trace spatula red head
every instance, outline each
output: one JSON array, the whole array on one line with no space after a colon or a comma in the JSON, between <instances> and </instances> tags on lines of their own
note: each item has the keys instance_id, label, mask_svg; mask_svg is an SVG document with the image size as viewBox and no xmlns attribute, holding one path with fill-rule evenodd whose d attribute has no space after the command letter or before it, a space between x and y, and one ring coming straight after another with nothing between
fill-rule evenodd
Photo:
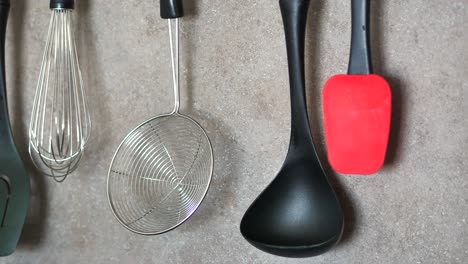
<instances>
[{"instance_id":1,"label":"spatula red head","mask_svg":"<svg viewBox=\"0 0 468 264\"><path fill-rule=\"evenodd\" d=\"M391 91L389 86L383 78L372 73L372 66L370 53L369 32L369 0L351 0L352 14L352 31L351 48L348 75L338 75L331 78L327 83L323 92L324 119L329 162L334 169L340 173L366 175L375 173L382 167L384 163L390 129L391 109Z\"/></svg>"},{"instance_id":2,"label":"spatula red head","mask_svg":"<svg viewBox=\"0 0 468 264\"><path fill-rule=\"evenodd\" d=\"M336 171L347 174L358 174L367 175L377 172L383 165L387 148L391 117L391 91L389 86L383 78L374 74L368 75L336 75L328 81L323 91L324 119L329 162Z\"/></svg>"}]
</instances>

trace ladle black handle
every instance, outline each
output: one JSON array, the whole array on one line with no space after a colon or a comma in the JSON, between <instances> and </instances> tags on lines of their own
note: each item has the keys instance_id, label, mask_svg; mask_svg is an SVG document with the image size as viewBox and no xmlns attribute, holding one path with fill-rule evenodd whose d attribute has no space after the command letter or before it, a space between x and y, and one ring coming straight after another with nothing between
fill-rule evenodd
<instances>
[{"instance_id":1,"label":"ladle black handle","mask_svg":"<svg viewBox=\"0 0 468 264\"><path fill-rule=\"evenodd\" d=\"M0 0L0 151L10 151L5 149L11 145L12 138L9 119L6 89L5 64L5 39L7 24L8 17L10 5L9 0Z\"/></svg>"},{"instance_id":2,"label":"ladle black handle","mask_svg":"<svg viewBox=\"0 0 468 264\"><path fill-rule=\"evenodd\" d=\"M74 0L50 0L50 9L74 9Z\"/></svg>"},{"instance_id":3,"label":"ladle black handle","mask_svg":"<svg viewBox=\"0 0 468 264\"><path fill-rule=\"evenodd\" d=\"M291 145L298 146L303 143L312 144L312 139L310 131L305 92L304 52L305 40L305 33L307 16L310 0L280 0L279 2L285 31L289 70L291 109Z\"/></svg>"},{"instance_id":4,"label":"ladle black handle","mask_svg":"<svg viewBox=\"0 0 468 264\"><path fill-rule=\"evenodd\" d=\"M184 14L183 9L183 4L182 0L161 0L160 3L160 14L161 18L166 19L172 19L176 18L183 17Z\"/></svg>"},{"instance_id":5,"label":"ladle black handle","mask_svg":"<svg viewBox=\"0 0 468 264\"><path fill-rule=\"evenodd\" d=\"M351 0L352 6L352 33L351 46L350 59L348 67L348 74L353 74L358 75L365 74L369 74L373 73L372 68L370 47L370 43L369 14L369 0Z\"/></svg>"}]
</instances>

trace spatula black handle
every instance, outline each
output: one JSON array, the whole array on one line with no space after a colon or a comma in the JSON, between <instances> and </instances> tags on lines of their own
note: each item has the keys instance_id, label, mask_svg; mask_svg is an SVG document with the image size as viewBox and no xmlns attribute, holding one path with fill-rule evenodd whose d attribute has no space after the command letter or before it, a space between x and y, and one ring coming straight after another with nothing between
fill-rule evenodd
<instances>
[{"instance_id":1,"label":"spatula black handle","mask_svg":"<svg viewBox=\"0 0 468 264\"><path fill-rule=\"evenodd\" d=\"M348 69L348 74L362 75L363 74L369 74L373 73L372 68L370 47L370 43L369 12L369 0L351 0L352 6L352 34L350 58Z\"/></svg>"},{"instance_id":2,"label":"spatula black handle","mask_svg":"<svg viewBox=\"0 0 468 264\"><path fill-rule=\"evenodd\" d=\"M183 17L184 14L183 9L183 4L182 0L161 0L160 3L160 14L161 18L166 19L172 19L176 18Z\"/></svg>"},{"instance_id":3,"label":"spatula black handle","mask_svg":"<svg viewBox=\"0 0 468 264\"><path fill-rule=\"evenodd\" d=\"M51 0L50 3L50 9L74 9L74 0Z\"/></svg>"}]
</instances>

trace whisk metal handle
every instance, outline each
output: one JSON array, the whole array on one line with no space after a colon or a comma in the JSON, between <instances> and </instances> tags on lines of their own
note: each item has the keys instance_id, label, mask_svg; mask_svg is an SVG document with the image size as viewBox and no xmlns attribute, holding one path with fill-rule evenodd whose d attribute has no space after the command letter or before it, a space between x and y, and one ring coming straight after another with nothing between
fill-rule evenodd
<instances>
[{"instance_id":1,"label":"whisk metal handle","mask_svg":"<svg viewBox=\"0 0 468 264\"><path fill-rule=\"evenodd\" d=\"M50 3L50 9L74 9L74 0L51 0Z\"/></svg>"},{"instance_id":2,"label":"whisk metal handle","mask_svg":"<svg viewBox=\"0 0 468 264\"><path fill-rule=\"evenodd\" d=\"M170 19L179 18L184 16L183 8L183 4L182 0L161 0L160 3L160 14L161 18L166 19Z\"/></svg>"}]
</instances>

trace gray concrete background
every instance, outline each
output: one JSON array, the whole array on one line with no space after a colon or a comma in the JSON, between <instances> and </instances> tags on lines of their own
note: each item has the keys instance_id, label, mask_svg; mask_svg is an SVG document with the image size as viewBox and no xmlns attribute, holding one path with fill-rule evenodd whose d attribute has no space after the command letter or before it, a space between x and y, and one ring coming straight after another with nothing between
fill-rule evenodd
<instances>
[{"instance_id":1,"label":"gray concrete background","mask_svg":"<svg viewBox=\"0 0 468 264\"><path fill-rule=\"evenodd\" d=\"M199 119L213 141L216 166L212 186L205 201L194 217L176 230L160 236L145 237L132 234L117 223L109 208L105 190L106 172L118 143L134 127L147 118L171 110L172 100L166 23L160 19L158 1L107 1L77 0L77 35L82 68L93 113L94 126L91 143L79 169L63 185L34 174L30 215L18 249L14 255L0 260L1 264L45 263L234 263L425 263L468 263L468 219L467 103L468 84L466 0L415 0L373 1L373 53L376 71L389 79L394 95L394 119L387 166L373 178L330 174L346 213L347 222L345 235L338 247L323 256L300 260L281 258L266 254L250 246L240 235L239 226L242 215L253 200L273 178L280 167L287 151L290 117L284 36L277 0L256 1L210 0L186 1L187 14L182 23L182 111ZM7 67L10 105L15 135L26 159L27 130L49 18L48 0L13 0L8 34ZM312 0L307 31L307 75L310 115L317 145L324 159L324 138L321 120L321 89L330 75L346 72L350 37L350 1L330 0Z\"/></svg>"}]
</instances>

